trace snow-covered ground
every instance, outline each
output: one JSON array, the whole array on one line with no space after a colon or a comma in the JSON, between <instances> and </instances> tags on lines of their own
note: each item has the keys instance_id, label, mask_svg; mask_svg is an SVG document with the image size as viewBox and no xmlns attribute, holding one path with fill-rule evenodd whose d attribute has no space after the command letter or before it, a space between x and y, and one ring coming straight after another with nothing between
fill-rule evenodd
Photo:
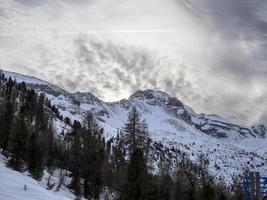
<instances>
[{"instance_id":1,"label":"snow-covered ground","mask_svg":"<svg viewBox=\"0 0 267 200\"><path fill-rule=\"evenodd\" d=\"M50 175L45 171L43 177L41 181L37 181L29 176L28 172L21 173L11 169L6 166L6 161L4 157L0 153L0 200L72 200L76 199L75 195L65 186L70 183L70 178L66 177L59 191L55 191L58 184L60 175L58 170L54 171L54 172L50 178L50 184L55 186L51 190L47 190L47 185L48 179ZM112 200L116 196L114 192L109 192L107 187L100 195L100 200L104 200L106 195L105 194L106 192L109 196L109 199ZM24 189L24 185L26 185L26 192ZM81 200L85 200L83 197Z\"/></svg>"},{"instance_id":2,"label":"snow-covered ground","mask_svg":"<svg viewBox=\"0 0 267 200\"><path fill-rule=\"evenodd\" d=\"M75 196L69 191L67 189L63 189L58 192L51 191L46 189L44 182L38 182L26 174L28 173L22 173L18 172L6 167L3 157L0 154L0 200L74 200ZM24 184L25 185L27 186L27 190L25 192L24 188Z\"/></svg>"},{"instance_id":3,"label":"snow-covered ground","mask_svg":"<svg viewBox=\"0 0 267 200\"><path fill-rule=\"evenodd\" d=\"M32 76L23 76L20 74L14 72L4 71L5 77L10 78L8 77L12 77L12 79L16 79L17 82L23 82L23 81L30 84L48 85L49 83L47 82Z\"/></svg>"}]
</instances>

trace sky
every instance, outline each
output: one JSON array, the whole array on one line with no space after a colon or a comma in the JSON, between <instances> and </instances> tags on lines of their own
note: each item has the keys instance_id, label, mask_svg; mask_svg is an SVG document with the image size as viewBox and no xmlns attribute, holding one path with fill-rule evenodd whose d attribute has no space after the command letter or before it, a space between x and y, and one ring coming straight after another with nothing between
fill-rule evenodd
<instances>
[{"instance_id":1,"label":"sky","mask_svg":"<svg viewBox=\"0 0 267 200\"><path fill-rule=\"evenodd\" d=\"M267 1L258 0L122 0L0 0L0 66L6 70L35 76L54 83L71 92L80 91L91 92L106 101L114 101L126 98L132 93L138 90L155 89L164 91L176 97L199 113L217 114L243 124L251 125L255 123L263 123L267 125L267 86Z\"/></svg>"}]
</instances>

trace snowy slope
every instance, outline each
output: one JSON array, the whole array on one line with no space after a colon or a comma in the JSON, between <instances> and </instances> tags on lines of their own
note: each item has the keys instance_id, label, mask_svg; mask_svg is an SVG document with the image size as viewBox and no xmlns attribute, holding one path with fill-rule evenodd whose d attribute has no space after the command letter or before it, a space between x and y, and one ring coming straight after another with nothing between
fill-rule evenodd
<instances>
[{"instance_id":1,"label":"snowy slope","mask_svg":"<svg viewBox=\"0 0 267 200\"><path fill-rule=\"evenodd\" d=\"M49 200L71 200L75 199L75 196L67 190L62 190L58 192L48 191L43 184L38 182L32 178L26 175L8 168L5 165L4 161L2 157L0 157L0 200ZM24 191L24 185L28 186L27 187L27 191Z\"/></svg>"},{"instance_id":2,"label":"snowy slope","mask_svg":"<svg viewBox=\"0 0 267 200\"><path fill-rule=\"evenodd\" d=\"M45 81L44 81L32 76L24 76L20 74L14 72L4 71L3 72L7 78L12 77L12 79L16 79L17 82L23 82L23 81L29 84L34 84L45 85L49 85L49 83Z\"/></svg>"},{"instance_id":3,"label":"snowy slope","mask_svg":"<svg viewBox=\"0 0 267 200\"><path fill-rule=\"evenodd\" d=\"M155 141L165 144L169 148L175 148L187 153L188 157L196 163L200 154L206 154L210 162L209 169L212 174L226 181L231 181L232 176L242 174L243 171L249 169L259 171L265 175L267 172L264 165L267 161L266 147L267 142L266 135L266 128L262 125L251 127L237 124L216 115L208 115L195 113L192 108L185 105L175 97L171 97L164 92L151 90L139 91L133 94L127 99L116 102L103 102L91 93L68 93L56 86L32 77L15 74L8 72L8 76L15 77L19 81L25 81L29 86L40 92L44 92L51 101L52 104L57 106L60 112L64 117L68 117L72 120L79 120L82 122L86 113L90 111L94 113L100 125L104 128L104 132L107 138L116 136L118 130L122 128L127 119L128 113L132 106L136 107L146 121L148 125L150 137ZM56 130L60 133L65 124L57 119Z\"/></svg>"}]
</instances>

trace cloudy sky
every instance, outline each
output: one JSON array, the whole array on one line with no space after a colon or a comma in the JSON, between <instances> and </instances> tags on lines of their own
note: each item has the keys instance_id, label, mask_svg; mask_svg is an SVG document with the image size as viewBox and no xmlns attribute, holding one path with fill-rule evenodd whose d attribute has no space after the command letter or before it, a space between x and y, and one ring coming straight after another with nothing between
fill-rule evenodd
<instances>
[{"instance_id":1,"label":"cloudy sky","mask_svg":"<svg viewBox=\"0 0 267 200\"><path fill-rule=\"evenodd\" d=\"M0 64L4 69L36 76L54 83L69 91L89 91L106 101L113 101L128 97L132 92L149 88L162 90L178 98L198 112L215 113L241 123L252 124L256 122L264 122L267 126L267 64L267 2L262 0L133 0L0 0Z\"/></svg>"}]
</instances>

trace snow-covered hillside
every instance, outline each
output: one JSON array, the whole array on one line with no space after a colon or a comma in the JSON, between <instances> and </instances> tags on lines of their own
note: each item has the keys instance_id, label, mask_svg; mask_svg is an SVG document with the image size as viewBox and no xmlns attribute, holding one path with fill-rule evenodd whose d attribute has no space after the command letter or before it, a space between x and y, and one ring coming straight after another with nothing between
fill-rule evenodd
<instances>
[{"instance_id":1,"label":"snow-covered hillside","mask_svg":"<svg viewBox=\"0 0 267 200\"><path fill-rule=\"evenodd\" d=\"M65 189L66 190L63 189L58 192L50 191L46 189L46 187L45 183L39 182L38 182L26 174L21 173L8 168L5 165L4 159L0 154L0 176L1 174L0 183L0 200L49 200L71 200L75 199L75 197L69 190ZM25 184L27 189L25 192L24 188Z\"/></svg>"},{"instance_id":2,"label":"snow-covered hillside","mask_svg":"<svg viewBox=\"0 0 267 200\"><path fill-rule=\"evenodd\" d=\"M100 125L104 128L104 132L107 138L116 136L118 130L122 128L127 119L127 115L132 106L136 107L146 121L148 125L150 137L155 141L165 144L169 148L175 148L187 153L188 157L192 160L196 162L200 154L206 154L209 160L209 170L213 175L226 181L231 181L232 177L243 173L243 171L249 169L259 171L263 174L267 174L266 167L267 159L266 148L267 144L266 129L263 125L258 125L251 127L240 125L216 115L196 114L193 109L184 104L176 98L170 96L164 92L151 90L139 91L133 94L127 99L116 102L103 102L91 93L77 93L71 94L54 85L30 76L25 76L10 72L6 72L6 76L15 78L18 82L25 81L29 86L40 92L44 92L54 106L55 104L64 117L68 117L72 120L79 120L82 122L84 116L89 110L95 114ZM64 127L67 132L64 122L55 119L56 132L60 133Z\"/></svg>"}]
</instances>

